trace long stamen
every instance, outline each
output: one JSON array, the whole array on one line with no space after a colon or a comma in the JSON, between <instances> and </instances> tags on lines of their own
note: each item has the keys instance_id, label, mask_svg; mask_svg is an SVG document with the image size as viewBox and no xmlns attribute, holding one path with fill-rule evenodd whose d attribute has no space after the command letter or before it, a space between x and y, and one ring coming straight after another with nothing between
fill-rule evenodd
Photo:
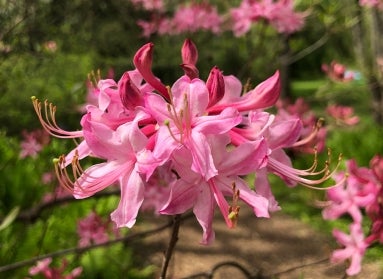
<instances>
[{"instance_id":1,"label":"long stamen","mask_svg":"<svg viewBox=\"0 0 383 279\"><path fill-rule=\"evenodd\" d=\"M283 164L271 157L269 159L268 163L268 167L275 172L304 186L312 189L321 190L327 190L331 188L339 186L343 182L341 181L332 186L328 187L317 187L312 185L318 185L324 182L332 177L340 165L342 158L341 153L338 158L338 162L333 171L329 171L330 165L330 159L326 161L323 169L319 171L315 171L315 169L309 168L309 171L305 170L299 170ZM304 177L306 177L318 175L319 174L323 174L321 178L315 179L310 179Z\"/></svg>"},{"instance_id":2,"label":"long stamen","mask_svg":"<svg viewBox=\"0 0 383 279\"><path fill-rule=\"evenodd\" d=\"M55 168L55 173L60 185L66 189L71 193L73 193L74 184L69 177L64 166L65 164L65 156L61 155L59 158L55 158L53 161Z\"/></svg>"},{"instance_id":3,"label":"long stamen","mask_svg":"<svg viewBox=\"0 0 383 279\"><path fill-rule=\"evenodd\" d=\"M176 142L181 143L182 143L182 134L180 135L180 139L177 139L173 132L172 131L170 126L170 122L169 120L165 120L164 124L168 129L169 132L171 136Z\"/></svg>"},{"instance_id":4,"label":"long stamen","mask_svg":"<svg viewBox=\"0 0 383 279\"><path fill-rule=\"evenodd\" d=\"M101 79L101 73L100 69L98 69L96 74L93 70L88 74L88 80L92 87L96 88L98 87L98 83Z\"/></svg>"},{"instance_id":5,"label":"long stamen","mask_svg":"<svg viewBox=\"0 0 383 279\"><path fill-rule=\"evenodd\" d=\"M44 102L44 114L42 111L42 105L40 101L33 95L31 98L33 106L41 124L46 131L51 135L60 138L78 138L83 136L82 131L66 131L59 127L55 119L56 107L51 103L46 100Z\"/></svg>"}]
</instances>

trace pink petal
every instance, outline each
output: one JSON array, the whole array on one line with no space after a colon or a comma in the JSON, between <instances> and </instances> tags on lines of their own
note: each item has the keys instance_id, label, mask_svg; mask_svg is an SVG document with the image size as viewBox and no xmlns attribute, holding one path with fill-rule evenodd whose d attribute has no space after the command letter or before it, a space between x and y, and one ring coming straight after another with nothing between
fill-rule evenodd
<instances>
[{"instance_id":1,"label":"pink petal","mask_svg":"<svg viewBox=\"0 0 383 279\"><path fill-rule=\"evenodd\" d=\"M198 194L203 188L181 179L174 184L172 186L170 194L169 199L165 205L160 211L161 214L173 215L177 214L181 214L192 208L196 202Z\"/></svg>"},{"instance_id":2,"label":"pink petal","mask_svg":"<svg viewBox=\"0 0 383 279\"><path fill-rule=\"evenodd\" d=\"M202 239L200 243L204 245L208 245L212 243L215 238L215 234L212 228L212 224L214 215L214 206L215 208L214 198L206 184L205 187L201 187L201 192L199 193L197 201L194 207L193 211L197 219L203 230L203 235Z\"/></svg>"},{"instance_id":3,"label":"pink petal","mask_svg":"<svg viewBox=\"0 0 383 279\"><path fill-rule=\"evenodd\" d=\"M274 75L269 78L261 83L255 88L236 100L231 103L227 104L218 104L208 108L209 113L213 114L218 113L227 107L233 107L237 109L241 112L246 111L254 110L269 107L275 104L279 97L280 91L280 84L279 73L277 70Z\"/></svg>"},{"instance_id":4,"label":"pink petal","mask_svg":"<svg viewBox=\"0 0 383 279\"><path fill-rule=\"evenodd\" d=\"M94 165L85 170L85 171L77 180L74 184L73 196L77 199L81 199L86 198L102 190L116 182L120 176L126 172L131 172L129 171L132 167L132 163L130 161L126 162L110 161L111 162L102 163Z\"/></svg>"},{"instance_id":5,"label":"pink petal","mask_svg":"<svg viewBox=\"0 0 383 279\"><path fill-rule=\"evenodd\" d=\"M131 228L135 224L137 215L140 207L144 199L144 184L142 180L140 175L135 168L130 172L126 172L124 176L120 179L121 192L121 196L119 204L116 210L111 213L111 219L116 223L117 227L126 227Z\"/></svg>"}]
</instances>

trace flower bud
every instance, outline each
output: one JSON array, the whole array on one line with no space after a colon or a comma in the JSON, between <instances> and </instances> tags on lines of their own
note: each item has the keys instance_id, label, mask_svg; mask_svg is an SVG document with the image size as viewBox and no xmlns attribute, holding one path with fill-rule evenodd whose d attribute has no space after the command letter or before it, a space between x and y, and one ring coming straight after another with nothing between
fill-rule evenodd
<instances>
[{"instance_id":1,"label":"flower bud","mask_svg":"<svg viewBox=\"0 0 383 279\"><path fill-rule=\"evenodd\" d=\"M223 97L225 92L225 84L222 72L220 71L218 67L214 66L212 69L207 80L206 85L209 92L209 102L208 107L209 107L215 104L220 101Z\"/></svg>"},{"instance_id":2,"label":"flower bud","mask_svg":"<svg viewBox=\"0 0 383 279\"><path fill-rule=\"evenodd\" d=\"M141 74L144 80L148 83L162 95L165 99L169 100L170 98L166 86L156 77L154 75L151 70L153 58L153 51L154 43L147 43L138 50L135 55L133 61L134 65Z\"/></svg>"},{"instance_id":3,"label":"flower bud","mask_svg":"<svg viewBox=\"0 0 383 279\"><path fill-rule=\"evenodd\" d=\"M184 42L183 47L182 45L181 53L183 64L190 64L195 66L197 62L198 58L198 51L195 45L190 39L186 39Z\"/></svg>"}]
</instances>

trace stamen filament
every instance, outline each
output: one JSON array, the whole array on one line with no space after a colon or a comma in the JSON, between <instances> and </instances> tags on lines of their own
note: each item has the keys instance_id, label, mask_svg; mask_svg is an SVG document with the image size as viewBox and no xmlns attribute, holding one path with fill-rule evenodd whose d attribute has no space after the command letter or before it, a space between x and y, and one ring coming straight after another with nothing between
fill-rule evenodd
<instances>
[{"instance_id":1,"label":"stamen filament","mask_svg":"<svg viewBox=\"0 0 383 279\"><path fill-rule=\"evenodd\" d=\"M42 105L40 101L34 96L31 97L33 106L38 117L40 122L45 130L51 135L58 138L78 138L83 137L83 131L67 131L60 128L57 124L55 119L56 107L51 103L46 100L44 102L44 117L42 111Z\"/></svg>"}]
</instances>

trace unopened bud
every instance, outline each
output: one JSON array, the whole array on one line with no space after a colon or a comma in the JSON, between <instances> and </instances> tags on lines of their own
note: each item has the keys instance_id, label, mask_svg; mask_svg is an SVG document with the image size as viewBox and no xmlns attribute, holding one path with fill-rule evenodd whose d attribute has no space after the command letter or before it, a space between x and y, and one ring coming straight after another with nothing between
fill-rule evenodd
<instances>
[{"instance_id":1,"label":"unopened bud","mask_svg":"<svg viewBox=\"0 0 383 279\"><path fill-rule=\"evenodd\" d=\"M218 102L223 98L225 91L225 85L223 75L221 71L220 71L218 67L214 67L210 72L209 76L206 83L207 88L209 92L209 102L208 107L212 106Z\"/></svg>"}]
</instances>

